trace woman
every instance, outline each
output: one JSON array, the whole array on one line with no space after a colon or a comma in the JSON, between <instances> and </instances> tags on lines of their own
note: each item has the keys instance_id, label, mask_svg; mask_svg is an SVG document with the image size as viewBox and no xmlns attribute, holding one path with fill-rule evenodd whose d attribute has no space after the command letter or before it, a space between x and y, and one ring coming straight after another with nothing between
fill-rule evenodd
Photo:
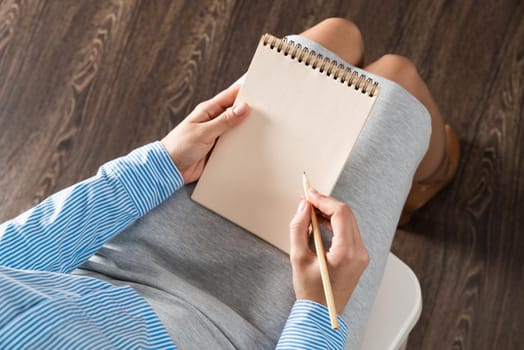
<instances>
[{"instance_id":1,"label":"woman","mask_svg":"<svg viewBox=\"0 0 524 350\"><path fill-rule=\"evenodd\" d=\"M160 142L149 144L101 167L97 175L58 193L16 218L0 225L0 348L225 348L273 348L278 341L278 348L357 348L378 287L389 248L402 208L404 221L416 209L425 203L453 177L458 161L458 147L456 137L449 127L444 126L438 109L412 64L399 56L386 56L363 68L383 85L383 94L392 98L378 99L333 193L338 200L312 191L310 201L324 217L323 224L333 232L332 244L327 256L341 328L336 331L331 330L315 256L308 246L307 232L311 208L302 200L290 225L291 267L286 255L225 220L210 213L190 200L191 186L181 187L199 178L207 155L217 138L249 117L249 105L232 106L239 87L234 86L197 106L191 114ZM341 19L328 19L301 34L289 38L331 58L355 66L364 62L360 33L352 23Z\"/></svg>"}]
</instances>

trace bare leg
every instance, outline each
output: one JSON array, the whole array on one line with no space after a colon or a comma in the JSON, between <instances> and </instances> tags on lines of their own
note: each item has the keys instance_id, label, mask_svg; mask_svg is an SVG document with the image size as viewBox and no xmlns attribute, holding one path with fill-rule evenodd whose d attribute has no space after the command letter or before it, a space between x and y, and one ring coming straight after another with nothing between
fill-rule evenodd
<instances>
[{"instance_id":1,"label":"bare leg","mask_svg":"<svg viewBox=\"0 0 524 350\"><path fill-rule=\"evenodd\" d=\"M347 62L354 66L361 67L363 62L364 52L364 48L361 34L357 26L351 21L341 18L329 18L302 32L300 35L315 41L336 54Z\"/></svg>"}]
</instances>

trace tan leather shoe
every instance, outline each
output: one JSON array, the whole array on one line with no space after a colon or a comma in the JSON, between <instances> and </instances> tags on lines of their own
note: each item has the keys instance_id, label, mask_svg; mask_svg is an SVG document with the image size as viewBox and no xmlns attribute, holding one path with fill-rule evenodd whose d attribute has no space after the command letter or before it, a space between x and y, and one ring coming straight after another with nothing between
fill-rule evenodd
<instances>
[{"instance_id":1,"label":"tan leather shoe","mask_svg":"<svg viewBox=\"0 0 524 350\"><path fill-rule=\"evenodd\" d=\"M446 137L446 155L443 160L442 163L432 176L425 180L420 182L414 182L406 200L399 222L399 226L407 224L415 211L423 206L448 184L452 181L457 171L460 159L460 147L457 135L453 128L448 124L444 125Z\"/></svg>"}]
</instances>

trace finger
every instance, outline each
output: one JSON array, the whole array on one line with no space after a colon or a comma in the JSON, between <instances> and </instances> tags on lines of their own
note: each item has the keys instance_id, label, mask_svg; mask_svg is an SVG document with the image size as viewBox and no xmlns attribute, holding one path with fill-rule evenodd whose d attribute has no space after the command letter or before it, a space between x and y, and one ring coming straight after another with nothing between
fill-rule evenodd
<instances>
[{"instance_id":1,"label":"finger","mask_svg":"<svg viewBox=\"0 0 524 350\"><path fill-rule=\"evenodd\" d=\"M303 258L311 254L311 250L309 248L309 239L308 230L311 220L311 206L305 200L301 200L296 213L290 223L290 252L291 258Z\"/></svg>"},{"instance_id":2,"label":"finger","mask_svg":"<svg viewBox=\"0 0 524 350\"><path fill-rule=\"evenodd\" d=\"M215 118L225 111L229 107L233 104L240 88L240 86L231 86L214 96L214 97L199 104L189 116L189 119L194 122L206 122L211 120Z\"/></svg>"},{"instance_id":3,"label":"finger","mask_svg":"<svg viewBox=\"0 0 524 350\"><path fill-rule=\"evenodd\" d=\"M340 207L344 205L343 203L338 201L331 197L326 196L321 194L313 188L310 188L308 192L308 201L323 214L328 217L330 217L336 213L340 208Z\"/></svg>"},{"instance_id":4,"label":"finger","mask_svg":"<svg viewBox=\"0 0 524 350\"><path fill-rule=\"evenodd\" d=\"M339 245L343 246L347 246L347 244L352 244L353 239L352 228L352 213L350 208L345 204L330 197L320 194L315 189L311 188L308 193L309 201L327 217L330 218L331 230L333 234L333 246Z\"/></svg>"},{"instance_id":5,"label":"finger","mask_svg":"<svg viewBox=\"0 0 524 350\"><path fill-rule=\"evenodd\" d=\"M244 120L248 113L249 109L248 105L244 102L243 102L231 108L229 108L219 116L212 120L203 124L207 130L214 138L218 137L227 131L233 128L238 125Z\"/></svg>"}]
</instances>

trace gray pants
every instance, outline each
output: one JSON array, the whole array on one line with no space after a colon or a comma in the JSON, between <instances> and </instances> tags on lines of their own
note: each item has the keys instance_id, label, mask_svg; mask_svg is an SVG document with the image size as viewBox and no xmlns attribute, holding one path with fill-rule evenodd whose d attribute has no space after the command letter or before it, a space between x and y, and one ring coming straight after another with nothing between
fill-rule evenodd
<instances>
[{"instance_id":1,"label":"gray pants","mask_svg":"<svg viewBox=\"0 0 524 350\"><path fill-rule=\"evenodd\" d=\"M192 185L183 188L158 207L109 242L76 273L89 275L118 284L131 284L152 306L166 326L178 347L182 349L272 349L277 342L294 300L289 257L280 251L242 229L191 201L190 196L193 189ZM381 84L381 93L332 194L336 198L349 204L355 213L364 242L370 254L371 262L362 277L343 315L349 323L348 349L358 349L381 279L386 260L404 202L409 191L413 175L428 146L431 129L429 114L422 104L397 84L377 76L366 73ZM324 55L343 62L340 58L317 43L298 36L289 36L294 40Z\"/></svg>"}]
</instances>

